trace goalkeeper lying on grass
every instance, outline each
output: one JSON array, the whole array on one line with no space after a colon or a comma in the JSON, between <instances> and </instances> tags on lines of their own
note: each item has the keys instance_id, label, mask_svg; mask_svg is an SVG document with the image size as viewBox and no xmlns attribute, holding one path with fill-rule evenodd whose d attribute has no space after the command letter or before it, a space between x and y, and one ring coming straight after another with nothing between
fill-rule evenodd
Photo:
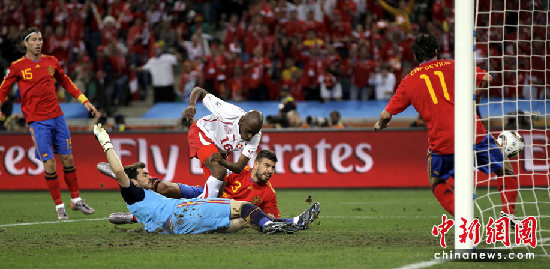
<instances>
[{"instance_id":1,"label":"goalkeeper lying on grass","mask_svg":"<svg viewBox=\"0 0 550 269\"><path fill-rule=\"evenodd\" d=\"M129 210L146 231L151 232L182 234L194 234L215 231L234 231L247 226L247 223L258 226L264 233L269 234L277 232L293 233L298 230L298 226L290 219L271 219L262 211L251 203L226 199L215 198L207 199L176 199L168 198L152 191L152 179L145 168L138 168L135 178L130 179L125 172L120 160L116 154L107 132L99 124L94 126L94 135L106 153L107 158L120 186L122 196Z\"/></svg>"},{"instance_id":2,"label":"goalkeeper lying on grass","mask_svg":"<svg viewBox=\"0 0 550 269\"><path fill-rule=\"evenodd\" d=\"M277 158L274 152L269 150L260 150L255 159L253 168L247 167L240 173L228 173L216 188L215 192L217 197L249 202L257 206L267 215L272 218L280 218L280 212L277 206L277 201L274 189L269 181L274 173L275 166L277 162ZM187 199L196 198L201 198L204 193L202 187L198 186L193 186L161 180L156 178L152 178L152 190L169 198L183 198ZM300 229L307 229L310 223L319 215L320 208L317 202L301 214L293 219ZM110 223L119 224L134 223L137 221L131 213L123 212L117 212L110 214L109 219ZM136 177L138 168L145 168L145 163L138 162L124 167L125 172L131 179ZM108 163L102 162L97 164L97 169L103 174L116 179ZM214 193L214 190L210 189L210 194Z\"/></svg>"}]
</instances>

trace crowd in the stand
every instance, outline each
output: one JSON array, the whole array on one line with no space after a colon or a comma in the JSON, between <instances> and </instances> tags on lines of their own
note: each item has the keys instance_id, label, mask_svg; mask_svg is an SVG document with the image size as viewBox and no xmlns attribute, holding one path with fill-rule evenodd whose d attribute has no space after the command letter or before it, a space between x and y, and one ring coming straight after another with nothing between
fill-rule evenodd
<instances>
[{"instance_id":1,"label":"crowd in the stand","mask_svg":"<svg viewBox=\"0 0 550 269\"><path fill-rule=\"evenodd\" d=\"M155 88L163 86L173 87L174 94L160 95L156 101L165 101L185 99L194 85L200 85L225 99L240 100L277 100L289 94L298 100L385 99L392 95L396 82L414 66L410 47L415 34L424 31L438 32L444 43L443 52L449 56L452 49L452 1L442 0L393 1L361 0L270 0L246 1L242 0L162 1L76 0L24 1L4 0L0 2L0 38L1 54L0 65L4 68L21 56L14 48L22 28L38 26L46 40L41 52L56 56L80 89L100 107L127 104L133 100L143 99L150 84ZM174 53L178 60L179 81L158 82L155 74L149 75L145 64L164 53ZM59 91L59 99L69 98Z\"/></svg>"},{"instance_id":2,"label":"crowd in the stand","mask_svg":"<svg viewBox=\"0 0 550 269\"><path fill-rule=\"evenodd\" d=\"M101 109L129 103L147 97L147 91L155 90L155 101L185 100L194 86L199 85L226 100L280 100L288 95L298 100L356 100L389 99L398 83L415 65L411 47L414 37L421 32L436 32L441 41L440 55L445 58L452 58L454 35L454 13L452 0L225 0L166 0L162 1L144 0L131 1L109 0L48 0L1 0L0 5L0 67L4 69L21 55L14 49L22 29L37 25L45 38L43 52L57 57L77 86ZM479 30L477 51L480 66L495 75L494 85L519 85L544 81L544 71L520 72L512 76L500 71L521 66L537 68L544 63L545 57L513 57L522 53L531 55L531 51L544 51L547 45L543 42L522 43L515 40L544 35L545 28L534 27L533 33L522 27L498 27L505 17L509 21L510 13L497 12L491 16L491 41L507 39L503 42L483 42L487 31ZM520 14L520 22L531 20L547 25L543 12ZM480 10L502 10L504 4L499 1L491 1L491 7L480 1ZM490 94L509 96L523 95L511 86ZM70 98L61 89L58 96L61 100ZM483 60L489 52L500 57ZM490 19L479 15L478 24Z\"/></svg>"}]
</instances>

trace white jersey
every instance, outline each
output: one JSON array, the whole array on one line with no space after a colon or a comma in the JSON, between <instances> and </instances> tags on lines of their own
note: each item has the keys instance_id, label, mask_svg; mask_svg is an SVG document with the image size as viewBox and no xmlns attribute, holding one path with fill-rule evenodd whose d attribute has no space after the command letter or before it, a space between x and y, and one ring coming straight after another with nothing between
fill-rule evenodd
<instances>
[{"instance_id":1,"label":"white jersey","mask_svg":"<svg viewBox=\"0 0 550 269\"><path fill-rule=\"evenodd\" d=\"M211 94L207 94L202 100L203 104L212 114L203 117L197 121L197 125L206 135L211 140L212 140L221 152L225 153L241 149L243 154L250 159L255 151L256 151L260 141L261 135L261 131L257 134L249 141L243 140L239 132L239 127L238 122L245 113L243 109L229 103L225 102ZM199 138L204 145L210 144L199 133Z\"/></svg>"}]
</instances>

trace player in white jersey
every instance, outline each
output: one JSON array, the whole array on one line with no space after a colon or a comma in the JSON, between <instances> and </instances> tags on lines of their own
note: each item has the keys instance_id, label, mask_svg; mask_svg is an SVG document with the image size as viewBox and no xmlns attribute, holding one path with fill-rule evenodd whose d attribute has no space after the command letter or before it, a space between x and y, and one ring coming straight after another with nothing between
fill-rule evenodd
<instances>
[{"instance_id":1,"label":"player in white jersey","mask_svg":"<svg viewBox=\"0 0 550 269\"><path fill-rule=\"evenodd\" d=\"M259 145L263 123L263 116L261 112L254 110L247 112L240 108L224 101L207 92L205 89L196 86L191 93L189 105L184 112L184 117L191 122L196 112L196 100L202 99L203 104L212 114L206 116L193 123L188 133L188 140L190 148L190 158L195 157L199 159L203 169L206 180L204 191L200 198L210 198L217 197L223 187L223 180L228 169L236 173L240 173L253 155ZM226 160L227 153L242 149L242 154L235 163Z\"/></svg>"}]
</instances>

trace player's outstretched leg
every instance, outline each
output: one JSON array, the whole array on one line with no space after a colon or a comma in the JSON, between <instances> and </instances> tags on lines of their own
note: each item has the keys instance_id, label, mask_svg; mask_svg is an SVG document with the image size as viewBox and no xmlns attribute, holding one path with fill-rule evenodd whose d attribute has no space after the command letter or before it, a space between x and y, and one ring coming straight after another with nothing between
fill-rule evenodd
<instances>
[{"instance_id":1,"label":"player's outstretched leg","mask_svg":"<svg viewBox=\"0 0 550 269\"><path fill-rule=\"evenodd\" d=\"M97 165L97 169L99 172L116 180L116 176L112 170L109 164L110 163L104 162L99 162Z\"/></svg>"},{"instance_id":2,"label":"player's outstretched leg","mask_svg":"<svg viewBox=\"0 0 550 269\"><path fill-rule=\"evenodd\" d=\"M128 224L137 223L137 221L133 214L129 212L114 212L109 215L109 222L110 222L114 224Z\"/></svg>"},{"instance_id":3,"label":"player's outstretched leg","mask_svg":"<svg viewBox=\"0 0 550 269\"><path fill-rule=\"evenodd\" d=\"M293 219L300 229L307 229L312 222L316 219L317 219L320 212L320 204L316 201L312 206L302 213Z\"/></svg>"},{"instance_id":4,"label":"player's outstretched leg","mask_svg":"<svg viewBox=\"0 0 550 269\"><path fill-rule=\"evenodd\" d=\"M238 213L240 217L249 223L260 226L263 233L270 234L278 232L290 233L294 233L299 230L298 225L292 222L274 221L265 214L261 209L254 205L248 202L243 202L232 200L232 212Z\"/></svg>"}]
</instances>

